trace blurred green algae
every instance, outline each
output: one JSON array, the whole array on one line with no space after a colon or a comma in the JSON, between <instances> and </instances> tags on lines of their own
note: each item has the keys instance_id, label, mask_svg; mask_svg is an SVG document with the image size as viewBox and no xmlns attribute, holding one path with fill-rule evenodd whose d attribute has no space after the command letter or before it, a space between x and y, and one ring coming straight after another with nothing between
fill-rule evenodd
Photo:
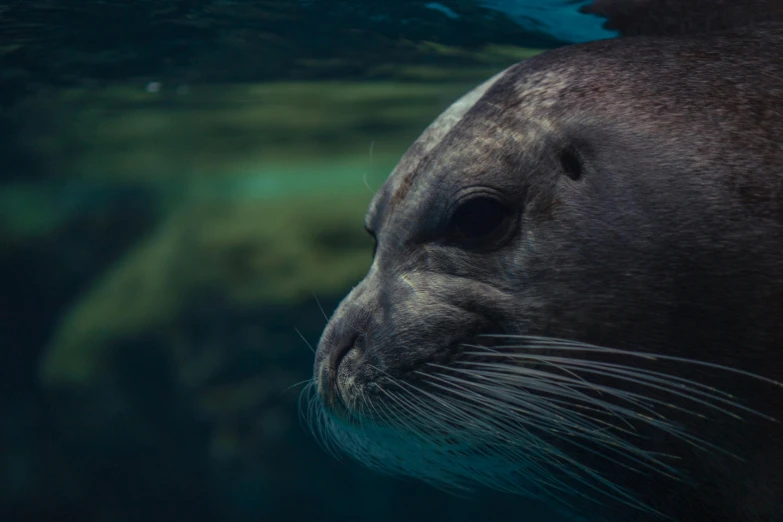
<instances>
[{"instance_id":1,"label":"blurred green algae","mask_svg":"<svg viewBox=\"0 0 783 522\"><path fill-rule=\"evenodd\" d=\"M368 81L342 81L199 84L195 85L158 82L46 90L27 100L24 140L37 153L57 160L52 174L61 179L86 179L106 181L165 181L186 176L228 177L275 166L314 165L356 157L365 161L371 141L388 165L439 112L477 83L509 65L541 51L505 46L488 46L477 53L425 42L419 46L432 54L465 56L474 66L397 66L380 64L367 71ZM386 79L372 79L374 69L386 71Z\"/></svg>"},{"instance_id":2,"label":"blurred green algae","mask_svg":"<svg viewBox=\"0 0 783 522\"><path fill-rule=\"evenodd\" d=\"M361 278L368 267L371 242L361 227L363 211L371 195L366 193L335 198L321 196L271 200L262 204L253 201L194 204L182 207L98 280L64 317L43 360L42 375L44 385L87 384L97 381L111 361L113 347L121 346L123 337L161 330L175 323L195 298L206 296L236 309L251 308L261 305L296 303L313 299L313 295L334 296Z\"/></svg>"},{"instance_id":3,"label":"blurred green algae","mask_svg":"<svg viewBox=\"0 0 783 522\"><path fill-rule=\"evenodd\" d=\"M6 185L0 220L6 233L22 239L29 234L44 234L63 221L63 213L80 211L62 202L81 188L99 193L109 187L145 189L165 217L119 261L93 280L62 319L42 361L44 383L88 379L118 337L164 324L177 314L195 290L222 293L232 303L298 302L317 292L337 296L366 271L369 247L360 224L366 203L410 143L436 115L468 89L505 66L541 51L494 45L475 52L424 41L421 51L473 60L477 68L400 68L395 72L406 80L294 82L173 86L126 85L48 90L30 100L39 121L33 142L57 161L54 181L68 184L69 191L41 191L39 185Z\"/></svg>"},{"instance_id":4,"label":"blurred green algae","mask_svg":"<svg viewBox=\"0 0 783 522\"><path fill-rule=\"evenodd\" d=\"M370 266L371 241L361 226L366 204L413 140L451 102L499 70L542 51L517 45L519 28L461 1L445 2L462 15L490 16L478 26L466 16L459 26L446 26L438 12L419 13L412 2L366 2L369 15L397 14L417 20L403 29L379 18L377 27L366 27L367 12L352 14L350 2L333 2L316 27L304 24L295 29L334 39L328 50L312 39L286 37L302 12L291 2L216 2L177 1L131 15L121 2L97 2L109 20L128 15L122 36L98 51L93 47L112 38L107 28L89 27L76 50L69 44L75 33L60 28L45 37L31 25L16 24L0 54L9 86L24 85L15 103L0 110L0 128L13 128L13 139L0 145L14 153L14 169L1 169L5 182L0 193L0 239L10 248L0 251L0 263L22 251L21 262L46 257L40 268L64 278L61 308L37 360L37 375L52 412L63 459L60 472L70 478L71 500L95 504L103 520L148 520L148 513L134 514L133 495L116 505L94 495L102 486L116 492L132 479L139 495L170 496L181 490L189 506L203 477L223 477L228 492L246 480L257 498L279 491L300 491L302 475L322 473L325 484L336 471L318 471L299 456L295 384L310 377L311 351L330 310ZM39 28L53 24L52 13L79 21L88 5L36 2L14 6L15 14L40 15ZM392 506L395 489L365 486L380 478L348 469L339 477ZM168 31L188 53L153 46ZM321 511L289 505L291 519L310 518ZM105 480L119 455L136 455L121 465L121 476ZM235 27L235 17L264 21L251 29ZM24 61L41 65L26 69L17 66ZM136 46L142 34L151 45ZM0 28L8 29L8 10Z\"/></svg>"}]
</instances>

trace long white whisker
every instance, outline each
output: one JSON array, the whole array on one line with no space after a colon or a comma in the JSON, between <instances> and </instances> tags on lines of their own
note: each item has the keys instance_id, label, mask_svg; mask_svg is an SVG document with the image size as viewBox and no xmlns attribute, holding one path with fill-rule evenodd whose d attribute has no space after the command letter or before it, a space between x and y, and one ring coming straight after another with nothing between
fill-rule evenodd
<instances>
[{"instance_id":1,"label":"long white whisker","mask_svg":"<svg viewBox=\"0 0 783 522\"><path fill-rule=\"evenodd\" d=\"M712 368L741 375L779 387L783 387L783 383L751 372L711 362L647 352L639 352L610 348L573 341L526 335L501 335L487 334L482 337L492 337L524 340L532 339L549 348L578 351L588 351L610 353L656 360L665 360ZM505 345L504 348L527 349L526 345Z\"/></svg>"},{"instance_id":2,"label":"long white whisker","mask_svg":"<svg viewBox=\"0 0 783 522\"><path fill-rule=\"evenodd\" d=\"M305 343L314 355L316 351L314 347L310 344L302 333L296 328L294 329L299 336Z\"/></svg>"},{"instance_id":3,"label":"long white whisker","mask_svg":"<svg viewBox=\"0 0 783 522\"><path fill-rule=\"evenodd\" d=\"M563 466L559 466L559 471L582 483L583 485L614 497L617 500L639 507L639 503L628 491L606 479L593 469L586 466L575 461L556 449L552 445L547 445L551 455L555 455L559 458L569 463L593 479L612 490L615 494L600 490L598 486L589 482L585 478ZM450 386L433 383L433 386L439 387L450 393L461 393L461 395L470 400L476 400L472 394L466 394L459 392L455 392L455 388L466 391L463 385L453 382L456 380L451 378L444 381ZM482 407L497 407L491 402L481 402ZM584 497L600 504L600 502L589 496ZM428 376L432 378L438 378L438 376L432 375Z\"/></svg>"},{"instance_id":4,"label":"long white whisker","mask_svg":"<svg viewBox=\"0 0 783 522\"><path fill-rule=\"evenodd\" d=\"M741 420L739 416L715 404L693 397L697 395L722 403L775 422L774 418L740 404L716 393L710 393L680 384L672 384L666 387L656 383L668 384L665 378L667 374L660 373L655 376L647 374L637 374L633 367L627 367L605 363L558 357L509 353L511 354L497 354L509 358L539 362L552 361L579 371L613 378L619 380L639 384L687 399ZM646 398L648 400L699 416L704 418L704 415L684 409L673 404ZM496 354L476 352L472 352L473 355L480 355L491 357ZM628 393L628 396L641 396L637 394ZM687 390L692 396L682 392ZM598 386L593 386L597 389L603 389Z\"/></svg>"},{"instance_id":5,"label":"long white whisker","mask_svg":"<svg viewBox=\"0 0 783 522\"><path fill-rule=\"evenodd\" d=\"M382 473L416 476L446 491L464 491L474 483L571 506L583 499L594 503L619 502L666 519L618 477L628 473L688 482L688 468L674 449L686 444L698 450L738 457L704 437L705 429L695 436L689 422L695 418L700 424L722 419L741 420L750 415L771 421L775 419L742 403L733 394L692 378L709 375L709 371L725 372L781 387L777 381L718 364L679 357L603 347L580 342L535 336L488 335L506 343L463 344L446 363L428 362L397 376L365 362L376 377L357 385L344 399L348 416L336 415L321 401L314 380L306 381L299 398L300 420L306 422L320 444L331 453L344 452ZM692 365L700 369L678 374L668 373L675 365ZM607 470L617 471L621 475L613 477ZM644 362L637 368L633 359Z\"/></svg>"}]
</instances>

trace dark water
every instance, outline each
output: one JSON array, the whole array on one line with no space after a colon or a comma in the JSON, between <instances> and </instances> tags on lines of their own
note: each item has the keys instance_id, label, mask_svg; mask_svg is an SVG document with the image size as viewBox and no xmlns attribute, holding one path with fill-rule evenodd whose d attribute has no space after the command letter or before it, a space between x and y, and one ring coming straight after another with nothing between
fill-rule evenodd
<instances>
[{"instance_id":1,"label":"dark water","mask_svg":"<svg viewBox=\"0 0 783 522\"><path fill-rule=\"evenodd\" d=\"M408 145L439 112L473 86L516 61L567 43L613 36L600 28L601 20L577 14L578 3L561 0L441 0L32 0L24 2L0 1L0 508L1 521L155 522L160 521L462 521L557 520L545 507L514 497L478 491L471 499L449 496L415 482L381 477L352 463L336 461L319 448L297 418L298 384L310 376L312 355L307 343L316 344L327 315L369 266L371 245L362 228L362 214L371 196Z\"/></svg>"}]
</instances>

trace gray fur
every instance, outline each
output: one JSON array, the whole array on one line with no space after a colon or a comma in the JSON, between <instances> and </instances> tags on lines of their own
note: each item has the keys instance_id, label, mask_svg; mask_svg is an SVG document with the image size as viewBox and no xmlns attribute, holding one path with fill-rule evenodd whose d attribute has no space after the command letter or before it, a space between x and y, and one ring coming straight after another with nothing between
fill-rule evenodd
<instances>
[{"instance_id":1,"label":"gray fur","mask_svg":"<svg viewBox=\"0 0 783 522\"><path fill-rule=\"evenodd\" d=\"M783 39L779 28L773 26L712 35L607 40L554 50L512 67L483 86L435 124L414 144L371 204L366 223L377 237L378 249L368 276L343 300L324 333L315 362L320 393L338 415L351 409L353 395L383 386L385 375L415 383L429 361L449 365L461 360L461 345L485 333L532 334L711 362L783 381ZM783 520L783 432L780 427L726 422L717 429L692 419L689 427L700 433L709 430L744 461L699 453L670 441L660 441L660 451L679 456L679 465L694 483L689 485L631 474L604 464L606 472L631 485L648 505L680 522L770 522ZM443 232L456 199L475 187L488 187L503 194L519 212L519 231L505 247L490 253L469 252L443 242ZM706 378L705 383L737 396L773 416L783 417L783 394L774 387L750 385L725 377ZM563 175L558 158L565 147L577 152L584 174L577 181ZM613 505L595 515L602 520L646 520L645 515ZM353 348L339 369L331 363L337 352Z\"/></svg>"}]
</instances>

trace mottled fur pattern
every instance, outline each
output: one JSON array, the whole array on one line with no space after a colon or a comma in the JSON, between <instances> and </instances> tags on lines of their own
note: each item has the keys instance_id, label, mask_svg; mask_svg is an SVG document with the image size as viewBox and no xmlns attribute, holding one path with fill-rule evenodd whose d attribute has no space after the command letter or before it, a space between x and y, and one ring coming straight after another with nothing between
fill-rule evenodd
<instances>
[{"instance_id":1,"label":"mottled fur pattern","mask_svg":"<svg viewBox=\"0 0 783 522\"><path fill-rule=\"evenodd\" d=\"M783 382L783 38L777 26L719 34L607 40L554 50L509 68L468 95L437 120L411 148L370 205L366 223L379 243L370 271L334 313L320 343L314 370L320 398L331 413L317 421L333 440L371 464L404 473L414 447L404 448L405 440L419 440L416 459L431 457L431 473L438 471L436 453L453 445L450 455L466 459L441 469L482 476L485 483L508 490L513 470L498 471L493 485L490 464L516 465L539 482L518 486L519 492L541 496L549 487L579 506L578 487L566 488L570 465L608 491L616 483L632 492L633 502L620 495L589 511L599 520L659 520L663 515L682 522L780 522L783 518L783 430L777 422L667 413L664 421L630 420L643 443L621 437L593 440L597 445L623 447L623 458L654 462L657 452L675 457L673 467L686 478L679 482L658 471L644 474L591 453L591 447L568 450L533 432L557 433L543 416L514 443L505 424L524 423L538 408L581 416L552 402L563 392L549 374L532 372L566 345L536 344L535 366L515 365L528 372L518 383L528 402L504 387L505 417L488 417L468 430L454 401L432 380L435 373L452 384L461 370L482 368L498 348L481 340L484 333L572 340L619 351L588 351L583 360L563 358L561 369L576 373L610 395L606 372L636 376L617 393L635 392L655 359L635 358L628 353L655 353L670 361L666 376L654 375L672 389L647 391L642 402L673 391L678 378L690 390L713 390L783 421L783 392L771 383L674 363L683 357ZM487 188L502 194L520 218L513 240L494 252L470 252L443 241L444 230L455 207L471 191ZM560 157L566 149L578 158L583 175L576 180L564 175ZM700 451L676 433L680 430L728 452ZM614 414L630 418L611 398L603 405ZM397 396L392 386L419 390L419 395ZM427 425L415 413L428 412L438 423ZM491 412L489 380L480 389ZM598 470L608 483L584 473L585 469ZM572 427L579 432L587 418L579 416ZM583 399L568 395L567 409ZM514 362L528 356L517 346ZM545 446L550 457L535 456ZM587 391L584 400L601 400Z\"/></svg>"}]
</instances>

